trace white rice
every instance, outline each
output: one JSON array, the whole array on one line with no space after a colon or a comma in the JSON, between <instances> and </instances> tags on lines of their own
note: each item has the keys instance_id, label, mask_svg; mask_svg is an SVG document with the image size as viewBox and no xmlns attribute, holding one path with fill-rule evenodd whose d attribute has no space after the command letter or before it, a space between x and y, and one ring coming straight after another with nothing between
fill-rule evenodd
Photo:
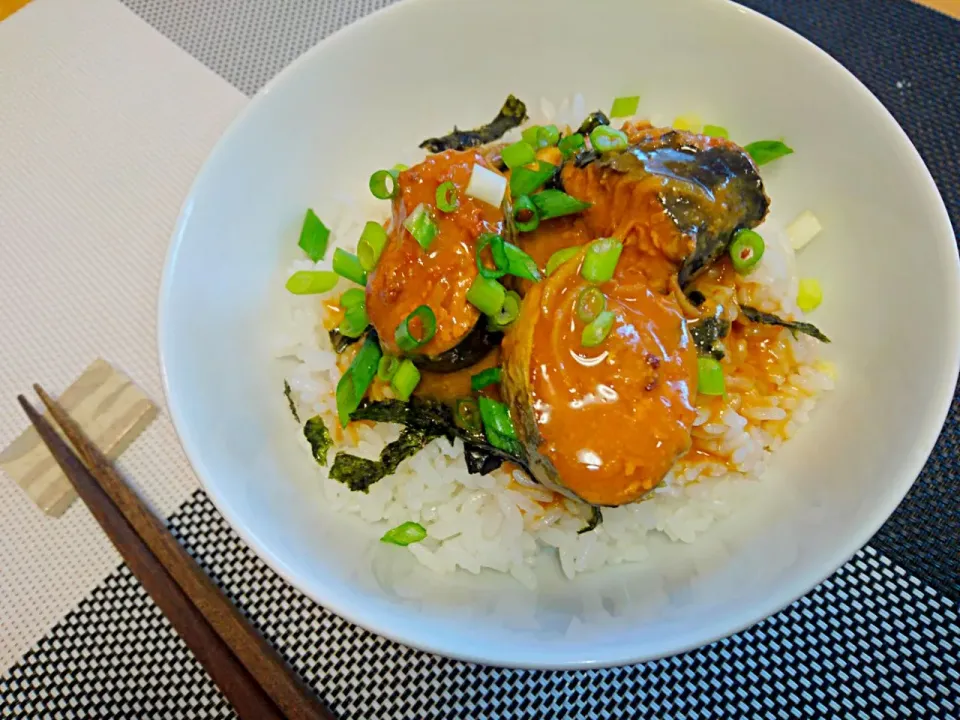
<instances>
[{"instance_id":1,"label":"white rice","mask_svg":"<svg viewBox=\"0 0 960 720\"><path fill-rule=\"evenodd\" d=\"M354 513L386 530L409 520L421 523L428 531L427 539L406 548L422 565L440 574L461 570L476 574L485 568L508 574L532 589L536 582L532 567L539 552L554 552L566 577L612 564L644 561L650 536L659 535L678 542L692 542L717 519L734 512L733 495L739 487L760 479L771 454L808 420L819 393L832 388L833 369L817 360L818 342L804 335L794 338L784 331L798 364L789 377L780 378L777 392L736 412L728 403L717 412L700 407L693 430L696 448L707 451L718 460L680 461L660 486L638 503L603 510L603 523L591 533L578 534L584 523L581 510L517 472L512 476L502 469L485 476L469 475L462 458L462 444L438 440L401 464L396 473L374 484L367 494L352 492L339 482L323 478L323 488L334 511ZM350 284L345 281L325 296L296 296L284 292L274 355L297 361L287 377L302 417L319 414L331 429L337 427L334 390L341 374L323 324L323 301L340 295ZM740 300L767 311L798 317L795 254L784 232L767 224L762 228L767 247L761 262L738 291ZM361 201L343 197L339 218L324 217L332 229L332 244L352 251L365 221L385 218L386 204L360 192ZM375 459L386 444L399 436L398 426L357 427L342 440L352 453ZM578 95L557 105L543 99L538 113L532 108L533 121L577 126L587 112L583 96ZM318 264L303 259L292 262L284 278L301 269L330 269L331 249ZM730 399L753 386L751 381L735 374L726 377ZM306 452L310 448L298 432Z\"/></svg>"}]
</instances>

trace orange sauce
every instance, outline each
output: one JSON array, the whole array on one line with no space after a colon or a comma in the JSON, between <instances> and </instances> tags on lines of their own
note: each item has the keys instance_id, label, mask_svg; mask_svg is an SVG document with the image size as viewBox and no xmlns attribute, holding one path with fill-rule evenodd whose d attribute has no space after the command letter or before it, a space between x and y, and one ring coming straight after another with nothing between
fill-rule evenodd
<instances>
[{"instance_id":1,"label":"orange sauce","mask_svg":"<svg viewBox=\"0 0 960 720\"><path fill-rule=\"evenodd\" d=\"M472 396L471 377L485 369L498 366L500 362L500 347L493 350L481 360L472 366L452 373L440 373L422 372L420 382L415 391L416 395L434 399L448 401Z\"/></svg>"},{"instance_id":2,"label":"orange sauce","mask_svg":"<svg viewBox=\"0 0 960 720\"><path fill-rule=\"evenodd\" d=\"M479 311L466 300L466 294L477 274L475 255L476 240L484 232L501 233L503 219L501 209L465 195L474 164L487 165L479 151L449 151L429 156L421 163L400 173L398 179L399 192L393 203L393 215L388 227L389 239L376 268L369 274L366 297L367 313L386 351L399 354L394 338L395 330L411 312L421 305L428 305L436 316L437 327L435 336L417 351L422 354L437 355L456 346L469 332L480 317ZM429 208L439 231L426 251L403 226L404 220L421 204ZM451 181L458 190L459 207L453 212L445 213L436 208L436 192L441 183Z\"/></svg>"}]
</instances>

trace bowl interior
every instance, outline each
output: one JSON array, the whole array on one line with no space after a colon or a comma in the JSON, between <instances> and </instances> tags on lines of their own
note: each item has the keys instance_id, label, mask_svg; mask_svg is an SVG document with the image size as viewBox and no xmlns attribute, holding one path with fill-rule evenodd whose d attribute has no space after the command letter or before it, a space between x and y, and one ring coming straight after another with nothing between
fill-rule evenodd
<instances>
[{"instance_id":1,"label":"bowl interior","mask_svg":"<svg viewBox=\"0 0 960 720\"><path fill-rule=\"evenodd\" d=\"M605 0L586 7L577 0L542 2L407 0L341 31L296 62L255 99L217 146L190 193L171 249L160 300L160 346L170 408L184 447L215 504L256 551L292 583L337 613L394 639L436 652L487 663L543 667L607 665L658 657L704 643L753 623L803 594L864 544L904 495L933 445L952 395L958 364L958 264L952 231L935 186L913 147L883 107L837 63L791 32L737 5L710 0L658 1ZM557 101L582 91L588 109L606 108L617 95L641 94L641 111L662 122L689 112L730 128L735 141L786 137L797 153L762 170L774 205L769 222L784 225L803 209L813 209L826 229L798 258L800 274L820 278L826 299L813 318L834 340L825 353L839 368L838 388L822 400L811 422L778 453L763 482L735 500L736 512L690 545L654 544L649 563L621 565L568 582L559 577L553 557L542 557L536 594L495 574L434 576L413 563L407 554L378 543L379 531L326 509L315 464L301 451L281 390L284 367L270 357L271 315L284 263L293 257L304 208L311 205L324 218L346 194L363 195L370 172L410 156L422 138L487 121L509 92L525 100L535 117L542 97ZM602 32L584 27L602 15Z\"/></svg>"}]
</instances>

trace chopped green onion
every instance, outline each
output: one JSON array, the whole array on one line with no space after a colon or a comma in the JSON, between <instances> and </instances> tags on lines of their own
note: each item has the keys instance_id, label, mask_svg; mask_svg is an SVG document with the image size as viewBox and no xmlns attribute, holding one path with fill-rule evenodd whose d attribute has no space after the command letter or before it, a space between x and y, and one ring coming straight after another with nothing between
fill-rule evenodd
<instances>
[{"instance_id":1,"label":"chopped green onion","mask_svg":"<svg viewBox=\"0 0 960 720\"><path fill-rule=\"evenodd\" d=\"M459 202L458 191L454 183L450 181L446 181L437 188L436 195L436 205L442 212L449 213L454 212L459 206Z\"/></svg>"},{"instance_id":2,"label":"chopped green onion","mask_svg":"<svg viewBox=\"0 0 960 720\"><path fill-rule=\"evenodd\" d=\"M485 202L491 206L499 208L502 203L505 194L507 182L506 177L475 162L472 169L471 176L466 191L468 196Z\"/></svg>"},{"instance_id":3,"label":"chopped green onion","mask_svg":"<svg viewBox=\"0 0 960 720\"><path fill-rule=\"evenodd\" d=\"M406 359L401 362L391 381L391 386L398 398L405 401L409 399L416 387L420 381L420 372L411 360Z\"/></svg>"},{"instance_id":4,"label":"chopped green onion","mask_svg":"<svg viewBox=\"0 0 960 720\"><path fill-rule=\"evenodd\" d=\"M538 128L537 135L537 142L536 147L540 149L553 146L557 144L560 138L560 134L556 125L551 124Z\"/></svg>"},{"instance_id":5,"label":"chopped green onion","mask_svg":"<svg viewBox=\"0 0 960 720\"><path fill-rule=\"evenodd\" d=\"M714 357L698 357L698 392L704 395L716 396L725 394L725 383L723 370L721 365Z\"/></svg>"},{"instance_id":6,"label":"chopped green onion","mask_svg":"<svg viewBox=\"0 0 960 720\"><path fill-rule=\"evenodd\" d=\"M390 175L397 179L400 173L406 170L410 167L402 163L397 163L388 171Z\"/></svg>"},{"instance_id":7,"label":"chopped green onion","mask_svg":"<svg viewBox=\"0 0 960 720\"><path fill-rule=\"evenodd\" d=\"M390 382L394 377L401 364L401 359L392 355L383 355L379 361L378 365L377 374L378 379L384 382Z\"/></svg>"},{"instance_id":8,"label":"chopped green onion","mask_svg":"<svg viewBox=\"0 0 960 720\"><path fill-rule=\"evenodd\" d=\"M382 352L377 338L371 333L358 352L348 369L341 378L338 384L336 392L336 401L338 414L341 426L346 427L350 419L350 415L356 410L367 391L377 371Z\"/></svg>"},{"instance_id":9,"label":"chopped green onion","mask_svg":"<svg viewBox=\"0 0 960 720\"><path fill-rule=\"evenodd\" d=\"M516 198L526 195L530 195L543 186L557 171L557 167L550 163L539 160L537 170L526 167L518 167L511 172L510 183L511 195Z\"/></svg>"},{"instance_id":10,"label":"chopped green onion","mask_svg":"<svg viewBox=\"0 0 960 720\"><path fill-rule=\"evenodd\" d=\"M394 339L397 345L405 352L411 352L428 342L435 336L437 326L436 317L430 306L422 305L412 311L400 324L395 330Z\"/></svg>"},{"instance_id":11,"label":"chopped green onion","mask_svg":"<svg viewBox=\"0 0 960 720\"><path fill-rule=\"evenodd\" d=\"M519 315L521 303L519 295L514 291L508 291L505 295L503 304L499 312L492 316L490 326L495 330L504 330L514 322Z\"/></svg>"},{"instance_id":12,"label":"chopped green onion","mask_svg":"<svg viewBox=\"0 0 960 720\"><path fill-rule=\"evenodd\" d=\"M534 230L539 226L540 218L536 207L529 196L524 195L516 199L513 208L513 218L518 230L522 232L530 232ZM525 220L521 219L521 213L529 219Z\"/></svg>"},{"instance_id":13,"label":"chopped green onion","mask_svg":"<svg viewBox=\"0 0 960 720\"><path fill-rule=\"evenodd\" d=\"M576 213L591 207L591 203L579 200L559 190L553 189L548 189L531 196L531 200L537 208L541 221Z\"/></svg>"},{"instance_id":14,"label":"chopped green onion","mask_svg":"<svg viewBox=\"0 0 960 720\"><path fill-rule=\"evenodd\" d=\"M404 221L403 225L424 250L428 250L439 231L439 229L432 217L428 206L421 202Z\"/></svg>"},{"instance_id":15,"label":"chopped green onion","mask_svg":"<svg viewBox=\"0 0 960 720\"><path fill-rule=\"evenodd\" d=\"M509 261L505 251L505 244L501 236L491 233L484 233L478 238L475 251L475 258L479 274L485 279L498 279L507 273ZM489 245L495 268L488 268L483 261L482 253Z\"/></svg>"},{"instance_id":16,"label":"chopped green onion","mask_svg":"<svg viewBox=\"0 0 960 720\"><path fill-rule=\"evenodd\" d=\"M612 311L606 310L601 312L590 322L583 329L581 335L581 345L584 347L595 347L601 344L607 337L612 329L616 316Z\"/></svg>"},{"instance_id":17,"label":"chopped green onion","mask_svg":"<svg viewBox=\"0 0 960 720\"><path fill-rule=\"evenodd\" d=\"M455 416L455 423L462 428L475 431L482 429L482 422L478 405L476 400L472 398L460 399L456 402Z\"/></svg>"},{"instance_id":18,"label":"chopped green onion","mask_svg":"<svg viewBox=\"0 0 960 720\"><path fill-rule=\"evenodd\" d=\"M702 134L707 136L716 138L729 139L729 133L727 129L721 126L707 124L703 126Z\"/></svg>"},{"instance_id":19,"label":"chopped green onion","mask_svg":"<svg viewBox=\"0 0 960 720\"><path fill-rule=\"evenodd\" d=\"M763 238L753 230L741 229L735 233L729 248L729 254L735 271L741 274L745 274L752 270L763 257L765 246Z\"/></svg>"},{"instance_id":20,"label":"chopped green onion","mask_svg":"<svg viewBox=\"0 0 960 720\"><path fill-rule=\"evenodd\" d=\"M474 391L479 391L491 385L501 383L501 369L498 367L491 367L471 376L471 389Z\"/></svg>"},{"instance_id":21,"label":"chopped green onion","mask_svg":"<svg viewBox=\"0 0 960 720\"><path fill-rule=\"evenodd\" d=\"M294 294L315 294L327 292L335 287L339 279L336 273L328 271L297 271L288 278L285 286L288 291Z\"/></svg>"},{"instance_id":22,"label":"chopped green onion","mask_svg":"<svg viewBox=\"0 0 960 720\"><path fill-rule=\"evenodd\" d=\"M606 296L596 287L588 287L582 291L577 300L576 307L576 312L579 319L585 323L589 323L598 317L600 313L606 309Z\"/></svg>"},{"instance_id":23,"label":"chopped green onion","mask_svg":"<svg viewBox=\"0 0 960 720\"><path fill-rule=\"evenodd\" d=\"M564 158L569 158L585 146L585 140L583 135L579 133L566 136L559 141L558 148L561 152Z\"/></svg>"},{"instance_id":24,"label":"chopped green onion","mask_svg":"<svg viewBox=\"0 0 960 720\"><path fill-rule=\"evenodd\" d=\"M517 452L519 448L516 431L506 405L481 395L478 399L478 403L485 434L489 442L496 447L511 452Z\"/></svg>"},{"instance_id":25,"label":"chopped green onion","mask_svg":"<svg viewBox=\"0 0 960 720\"><path fill-rule=\"evenodd\" d=\"M466 295L467 300L487 316L496 316L503 307L506 294L505 288L496 280L477 275Z\"/></svg>"},{"instance_id":26,"label":"chopped green onion","mask_svg":"<svg viewBox=\"0 0 960 720\"><path fill-rule=\"evenodd\" d=\"M522 140L532 147L536 148L538 135L540 130L540 126L534 125L523 130L521 134Z\"/></svg>"},{"instance_id":27,"label":"chopped green onion","mask_svg":"<svg viewBox=\"0 0 960 720\"><path fill-rule=\"evenodd\" d=\"M794 150L781 141L759 141L748 144L744 148L747 152L754 160L759 167L777 159L793 153Z\"/></svg>"},{"instance_id":28,"label":"chopped green onion","mask_svg":"<svg viewBox=\"0 0 960 720\"><path fill-rule=\"evenodd\" d=\"M328 243L330 231L317 216L312 209L307 209L300 235L298 244L312 261L316 262L324 257Z\"/></svg>"},{"instance_id":29,"label":"chopped green onion","mask_svg":"<svg viewBox=\"0 0 960 720\"><path fill-rule=\"evenodd\" d=\"M357 256L338 247L334 252L332 264L333 271L337 274L360 285L366 285L367 279L366 271L363 268Z\"/></svg>"},{"instance_id":30,"label":"chopped green onion","mask_svg":"<svg viewBox=\"0 0 960 720\"><path fill-rule=\"evenodd\" d=\"M592 283L601 283L609 281L613 276L623 248L622 243L615 238L601 238L591 242L588 246L580 272L582 277Z\"/></svg>"},{"instance_id":31,"label":"chopped green onion","mask_svg":"<svg viewBox=\"0 0 960 720\"><path fill-rule=\"evenodd\" d=\"M392 199L397 193L399 187L397 177L394 173L388 170L378 170L371 175L369 182L369 187L372 194L379 199Z\"/></svg>"},{"instance_id":32,"label":"chopped green onion","mask_svg":"<svg viewBox=\"0 0 960 720\"><path fill-rule=\"evenodd\" d=\"M403 546L407 546L421 541L427 537L427 531L423 526L416 522L408 521L386 532L381 538L381 542Z\"/></svg>"},{"instance_id":33,"label":"chopped green onion","mask_svg":"<svg viewBox=\"0 0 960 720\"><path fill-rule=\"evenodd\" d=\"M346 337L353 338L359 338L370 324L365 305L362 303L350 307L345 310L343 319L337 328L340 334Z\"/></svg>"},{"instance_id":34,"label":"chopped green onion","mask_svg":"<svg viewBox=\"0 0 960 720\"><path fill-rule=\"evenodd\" d=\"M607 125L599 125L590 132L590 139L593 149L601 153L625 149L628 144L628 138L624 132L611 127Z\"/></svg>"},{"instance_id":35,"label":"chopped green onion","mask_svg":"<svg viewBox=\"0 0 960 720\"><path fill-rule=\"evenodd\" d=\"M545 273L549 276L553 274L559 267L570 259L576 256L581 250L581 246L574 246L559 250L553 253L548 260Z\"/></svg>"},{"instance_id":36,"label":"chopped green onion","mask_svg":"<svg viewBox=\"0 0 960 720\"><path fill-rule=\"evenodd\" d=\"M810 312L817 308L821 303L823 299L823 292L820 284L816 279L810 278L804 278L799 281L797 301L798 307L804 312Z\"/></svg>"},{"instance_id":37,"label":"chopped green onion","mask_svg":"<svg viewBox=\"0 0 960 720\"><path fill-rule=\"evenodd\" d=\"M678 130L695 132L699 133L701 131L703 124L702 119L696 114L677 116L674 120L673 125L674 129Z\"/></svg>"},{"instance_id":38,"label":"chopped green onion","mask_svg":"<svg viewBox=\"0 0 960 720\"><path fill-rule=\"evenodd\" d=\"M506 272L511 275L532 281L537 282L543 278L536 263L531 256L515 245L505 242L504 245L504 252L507 260L506 267Z\"/></svg>"},{"instance_id":39,"label":"chopped green onion","mask_svg":"<svg viewBox=\"0 0 960 720\"><path fill-rule=\"evenodd\" d=\"M351 288L346 291L340 296L339 303L340 307L346 310L357 305L361 305L365 304L365 291L360 288Z\"/></svg>"},{"instance_id":40,"label":"chopped green onion","mask_svg":"<svg viewBox=\"0 0 960 720\"><path fill-rule=\"evenodd\" d=\"M512 169L535 162L536 157L536 151L532 145L524 141L519 141L504 148L501 153L501 158L508 168Z\"/></svg>"},{"instance_id":41,"label":"chopped green onion","mask_svg":"<svg viewBox=\"0 0 960 720\"><path fill-rule=\"evenodd\" d=\"M358 242L357 254L363 269L369 272L375 268L387 243L388 237L386 231L381 224L374 221L367 221Z\"/></svg>"},{"instance_id":42,"label":"chopped green onion","mask_svg":"<svg viewBox=\"0 0 960 720\"><path fill-rule=\"evenodd\" d=\"M638 109L640 97L638 96L615 97L611 108L610 117L613 118L630 117L636 114Z\"/></svg>"}]
</instances>

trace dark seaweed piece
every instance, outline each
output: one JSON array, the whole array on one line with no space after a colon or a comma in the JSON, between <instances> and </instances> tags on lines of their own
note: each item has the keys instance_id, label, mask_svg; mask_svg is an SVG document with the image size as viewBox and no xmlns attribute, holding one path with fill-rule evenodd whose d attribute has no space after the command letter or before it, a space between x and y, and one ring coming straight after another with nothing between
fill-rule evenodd
<instances>
[{"instance_id":1,"label":"dark seaweed piece","mask_svg":"<svg viewBox=\"0 0 960 720\"><path fill-rule=\"evenodd\" d=\"M741 305L740 308L742 312L750 321L758 323L778 326L806 334L822 342L828 343L832 342L817 327L810 323L785 320L773 314L760 311L752 307Z\"/></svg>"},{"instance_id":2,"label":"dark seaweed piece","mask_svg":"<svg viewBox=\"0 0 960 720\"><path fill-rule=\"evenodd\" d=\"M437 373L451 373L474 365L500 344L503 336L502 332L489 328L485 319L481 317L474 327L455 347L436 356L415 356L411 358L415 365L424 370Z\"/></svg>"},{"instance_id":3,"label":"dark seaweed piece","mask_svg":"<svg viewBox=\"0 0 960 720\"><path fill-rule=\"evenodd\" d=\"M695 278L724 254L738 229L757 227L766 215L770 204L757 168L747 152L731 143L717 144L712 140L684 132L669 131L661 134L648 136L623 151L607 153L600 160L602 166L643 179L652 175L664 178L664 187L659 194L660 202L681 232L695 240L695 248L684 260L678 274L679 286L685 290Z\"/></svg>"},{"instance_id":4,"label":"dark seaweed piece","mask_svg":"<svg viewBox=\"0 0 960 720\"><path fill-rule=\"evenodd\" d=\"M292 396L292 391L288 382L284 379L284 394L287 400L289 408L297 423L301 422L295 402Z\"/></svg>"},{"instance_id":5,"label":"dark seaweed piece","mask_svg":"<svg viewBox=\"0 0 960 720\"><path fill-rule=\"evenodd\" d=\"M575 167L579 168L583 168L592 163L600 159L601 155L597 150L591 149L589 150L582 150L575 155L574 162Z\"/></svg>"},{"instance_id":6,"label":"dark seaweed piece","mask_svg":"<svg viewBox=\"0 0 960 720\"><path fill-rule=\"evenodd\" d=\"M321 466L327 466L327 454L329 449L333 444L330 434L320 416L315 416L307 421L304 426L304 434L311 447L314 458Z\"/></svg>"},{"instance_id":7,"label":"dark seaweed piece","mask_svg":"<svg viewBox=\"0 0 960 720\"><path fill-rule=\"evenodd\" d=\"M691 290L687 295L688 300L696 307L700 307L704 303L706 299L705 295L701 292L697 290Z\"/></svg>"},{"instance_id":8,"label":"dark seaweed piece","mask_svg":"<svg viewBox=\"0 0 960 720\"><path fill-rule=\"evenodd\" d=\"M442 137L426 139L418 146L434 153L450 149L461 150L486 144L495 141L501 137L508 131L522 124L528 118L525 104L511 94L506 100L497 116L488 124L472 130L459 130L455 125L452 132Z\"/></svg>"},{"instance_id":9,"label":"dark seaweed piece","mask_svg":"<svg viewBox=\"0 0 960 720\"><path fill-rule=\"evenodd\" d=\"M485 447L469 442L464 442L464 453L467 469L470 474L486 475L492 472L501 466L506 461L501 457L495 456L490 454Z\"/></svg>"},{"instance_id":10,"label":"dark seaweed piece","mask_svg":"<svg viewBox=\"0 0 960 720\"><path fill-rule=\"evenodd\" d=\"M708 316L689 325L690 332L698 351L701 356L711 356L720 361L725 355L721 341L729 333L730 325L728 321L718 317Z\"/></svg>"},{"instance_id":11,"label":"dark seaweed piece","mask_svg":"<svg viewBox=\"0 0 960 720\"><path fill-rule=\"evenodd\" d=\"M332 344L336 353L340 354L344 352L346 348L364 338L365 333L355 338L346 336L340 333L336 328L328 332Z\"/></svg>"},{"instance_id":12,"label":"dark seaweed piece","mask_svg":"<svg viewBox=\"0 0 960 720\"><path fill-rule=\"evenodd\" d=\"M555 171L543 185L543 189L551 189L558 190L562 192L565 191L562 179L562 164L557 166Z\"/></svg>"},{"instance_id":13,"label":"dark seaweed piece","mask_svg":"<svg viewBox=\"0 0 960 720\"><path fill-rule=\"evenodd\" d=\"M606 126L610 125L610 121L606 114L599 110L597 110L588 115L581 124L577 132L585 136L590 134L595 128L602 125Z\"/></svg>"},{"instance_id":14,"label":"dark seaweed piece","mask_svg":"<svg viewBox=\"0 0 960 720\"><path fill-rule=\"evenodd\" d=\"M416 430L405 428L397 440L388 444L381 452L379 462L341 452L337 454L330 472L331 478L347 485L351 491L368 493L370 485L395 472L403 460L416 454L436 437Z\"/></svg>"},{"instance_id":15,"label":"dark seaweed piece","mask_svg":"<svg viewBox=\"0 0 960 720\"><path fill-rule=\"evenodd\" d=\"M599 507L594 505L590 505L591 514L584 527L577 531L577 534L580 535L593 530L601 524L602 524L603 519L601 511Z\"/></svg>"}]
</instances>

